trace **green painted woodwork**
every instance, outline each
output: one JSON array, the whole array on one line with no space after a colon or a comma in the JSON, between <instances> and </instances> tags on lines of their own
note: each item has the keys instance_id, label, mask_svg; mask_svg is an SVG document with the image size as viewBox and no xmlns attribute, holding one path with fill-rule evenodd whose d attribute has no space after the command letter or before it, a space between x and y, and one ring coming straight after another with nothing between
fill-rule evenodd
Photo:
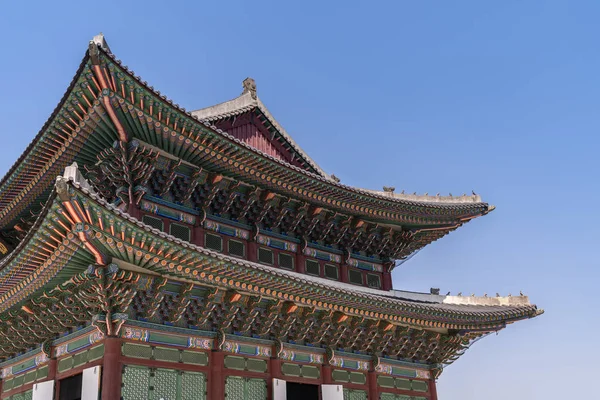
<instances>
[{"instance_id":1,"label":"green painted woodwork","mask_svg":"<svg viewBox=\"0 0 600 400\"><path fill-rule=\"evenodd\" d=\"M208 365L209 360L207 354L202 352L182 351L181 356L181 361L185 364L194 364L204 366Z\"/></svg>"},{"instance_id":2,"label":"green painted woodwork","mask_svg":"<svg viewBox=\"0 0 600 400\"><path fill-rule=\"evenodd\" d=\"M176 349L159 347L155 347L154 350L154 359L159 361L178 362L180 361L180 350Z\"/></svg>"},{"instance_id":3,"label":"green painted woodwork","mask_svg":"<svg viewBox=\"0 0 600 400\"><path fill-rule=\"evenodd\" d=\"M395 386L395 382L393 377L379 375L377 378L378 385L382 387L390 388L394 388Z\"/></svg>"},{"instance_id":4,"label":"green painted woodwork","mask_svg":"<svg viewBox=\"0 0 600 400\"><path fill-rule=\"evenodd\" d=\"M22 363L16 365L12 367L12 372L15 376L16 375L23 371L27 370L35 366L35 358L32 358Z\"/></svg>"},{"instance_id":5,"label":"green painted woodwork","mask_svg":"<svg viewBox=\"0 0 600 400\"><path fill-rule=\"evenodd\" d=\"M410 390L422 392L428 392L428 383L424 381L404 379L405 378L396 378L389 376L379 375L377 378L378 386L386 388L395 388L403 390Z\"/></svg>"},{"instance_id":6,"label":"green painted woodwork","mask_svg":"<svg viewBox=\"0 0 600 400\"><path fill-rule=\"evenodd\" d=\"M75 351L85 346L89 345L89 336L85 336L81 338L69 343L67 346L67 351L70 353Z\"/></svg>"},{"instance_id":7,"label":"green painted woodwork","mask_svg":"<svg viewBox=\"0 0 600 400\"><path fill-rule=\"evenodd\" d=\"M312 379L318 379L320 376L320 370L317 366L309 365L303 365L301 369L301 373L302 377Z\"/></svg>"},{"instance_id":8,"label":"green painted woodwork","mask_svg":"<svg viewBox=\"0 0 600 400\"><path fill-rule=\"evenodd\" d=\"M128 365L123 368L122 383L122 400L129 400L206 400L206 378L203 373L182 371L171 369L167 369L159 368L153 369L146 367Z\"/></svg>"},{"instance_id":9,"label":"green painted woodwork","mask_svg":"<svg viewBox=\"0 0 600 400\"><path fill-rule=\"evenodd\" d=\"M282 363L281 368L282 374L288 376L302 377L312 379L318 379L320 376L320 371L319 367L311 365L303 365L288 363Z\"/></svg>"},{"instance_id":10,"label":"green painted woodwork","mask_svg":"<svg viewBox=\"0 0 600 400\"><path fill-rule=\"evenodd\" d=\"M397 378L395 380L395 384L396 388L406 390L411 390L411 381L407 379L403 379Z\"/></svg>"},{"instance_id":11,"label":"green painted woodwork","mask_svg":"<svg viewBox=\"0 0 600 400\"><path fill-rule=\"evenodd\" d=\"M3 383L2 388L3 392L7 392L13 389L14 385L14 378L10 378L3 381Z\"/></svg>"},{"instance_id":12,"label":"green painted woodwork","mask_svg":"<svg viewBox=\"0 0 600 400\"><path fill-rule=\"evenodd\" d=\"M426 398L410 396L405 395L401 395L390 393L381 393L380 396L380 400L427 400Z\"/></svg>"},{"instance_id":13,"label":"green painted woodwork","mask_svg":"<svg viewBox=\"0 0 600 400\"><path fill-rule=\"evenodd\" d=\"M343 392L344 400L367 400L368 396L367 397L367 392L362 390L356 390L345 388L344 387Z\"/></svg>"},{"instance_id":14,"label":"green painted woodwork","mask_svg":"<svg viewBox=\"0 0 600 400\"><path fill-rule=\"evenodd\" d=\"M80 366L92 361L99 359L103 356L104 352L104 344L100 344L91 348L66 357L58 360L57 367L58 372L61 373Z\"/></svg>"},{"instance_id":15,"label":"green painted woodwork","mask_svg":"<svg viewBox=\"0 0 600 400\"><path fill-rule=\"evenodd\" d=\"M392 375L408 377L416 377L416 370L412 369L408 369L396 367L394 367L396 366L392 367Z\"/></svg>"},{"instance_id":16,"label":"green painted woodwork","mask_svg":"<svg viewBox=\"0 0 600 400\"><path fill-rule=\"evenodd\" d=\"M57 365L57 371L60 373L64 372L72 368L73 368L73 357L70 356L65 358L58 360Z\"/></svg>"},{"instance_id":17,"label":"green painted woodwork","mask_svg":"<svg viewBox=\"0 0 600 400\"><path fill-rule=\"evenodd\" d=\"M48 366L44 366L39 368L38 367L36 378L36 380L40 380L47 377L48 376L49 368Z\"/></svg>"},{"instance_id":18,"label":"green painted woodwork","mask_svg":"<svg viewBox=\"0 0 600 400\"><path fill-rule=\"evenodd\" d=\"M367 379L366 375L364 373L358 372L350 372L349 376L350 380L351 383L358 384L365 384Z\"/></svg>"},{"instance_id":19,"label":"green painted woodwork","mask_svg":"<svg viewBox=\"0 0 600 400\"><path fill-rule=\"evenodd\" d=\"M256 372L260 372L263 373L267 371L267 362L266 360L258 359L250 359L250 358L246 360L246 366L248 371Z\"/></svg>"},{"instance_id":20,"label":"green painted woodwork","mask_svg":"<svg viewBox=\"0 0 600 400\"><path fill-rule=\"evenodd\" d=\"M147 400L148 398L150 374L150 369L146 367L130 366L126 366L123 368L122 381L122 400Z\"/></svg>"},{"instance_id":21,"label":"green painted woodwork","mask_svg":"<svg viewBox=\"0 0 600 400\"><path fill-rule=\"evenodd\" d=\"M245 370L246 366L246 359L242 357L230 356L225 356L224 360L224 364L225 368L243 370Z\"/></svg>"},{"instance_id":22,"label":"green painted woodwork","mask_svg":"<svg viewBox=\"0 0 600 400\"><path fill-rule=\"evenodd\" d=\"M165 369L156 369L150 373L149 392L148 400L175 400L178 396L178 374L175 370Z\"/></svg>"},{"instance_id":23,"label":"green painted woodwork","mask_svg":"<svg viewBox=\"0 0 600 400\"><path fill-rule=\"evenodd\" d=\"M267 388L266 381L262 379L246 378L235 376L227 376L225 384L225 400L266 400L267 396Z\"/></svg>"},{"instance_id":24,"label":"green painted woodwork","mask_svg":"<svg viewBox=\"0 0 600 400\"><path fill-rule=\"evenodd\" d=\"M164 347L147 345L146 344L130 343L127 342L122 344L122 355L128 357L146 359L154 359L159 361L174 362L180 362L205 366L208 365L208 355L203 352L198 352Z\"/></svg>"},{"instance_id":25,"label":"green painted woodwork","mask_svg":"<svg viewBox=\"0 0 600 400\"><path fill-rule=\"evenodd\" d=\"M137 358L150 359L152 358L152 347L148 345L128 343L123 343L122 348L122 353L124 356Z\"/></svg>"},{"instance_id":26,"label":"green painted woodwork","mask_svg":"<svg viewBox=\"0 0 600 400\"><path fill-rule=\"evenodd\" d=\"M297 364L285 363L284 362L281 366L282 375L299 377L301 376L301 366Z\"/></svg>"},{"instance_id":27,"label":"green painted woodwork","mask_svg":"<svg viewBox=\"0 0 600 400\"><path fill-rule=\"evenodd\" d=\"M28 390L28 391L21 393L12 395L12 396L6 398L5 400L32 400L33 392L32 390Z\"/></svg>"},{"instance_id":28,"label":"green painted woodwork","mask_svg":"<svg viewBox=\"0 0 600 400\"><path fill-rule=\"evenodd\" d=\"M150 332L148 341L154 343L158 343L178 346L182 346L187 347L188 342L186 337L171 335L163 334L155 332ZM176 289L179 290L179 288Z\"/></svg>"},{"instance_id":29,"label":"green painted woodwork","mask_svg":"<svg viewBox=\"0 0 600 400\"><path fill-rule=\"evenodd\" d=\"M412 390L422 392L427 392L428 390L428 386L427 382L414 380L412 382Z\"/></svg>"},{"instance_id":30,"label":"green painted woodwork","mask_svg":"<svg viewBox=\"0 0 600 400\"><path fill-rule=\"evenodd\" d=\"M267 361L262 359L251 358L247 358L235 356L228 356L230 355L224 357L224 363L225 367L229 369L244 370L255 372L259 372L263 373L267 371Z\"/></svg>"},{"instance_id":31,"label":"green painted woodwork","mask_svg":"<svg viewBox=\"0 0 600 400\"><path fill-rule=\"evenodd\" d=\"M349 373L348 371L340 370L332 370L332 379L337 382L349 382Z\"/></svg>"}]
</instances>

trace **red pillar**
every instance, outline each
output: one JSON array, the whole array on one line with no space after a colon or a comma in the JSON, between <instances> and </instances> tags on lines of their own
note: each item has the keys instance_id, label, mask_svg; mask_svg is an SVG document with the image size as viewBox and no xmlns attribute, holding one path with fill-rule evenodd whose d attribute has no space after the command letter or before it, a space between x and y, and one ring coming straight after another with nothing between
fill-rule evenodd
<instances>
[{"instance_id":1,"label":"red pillar","mask_svg":"<svg viewBox=\"0 0 600 400\"><path fill-rule=\"evenodd\" d=\"M257 262L257 251L258 247L256 242L251 239L248 242L248 248L247 257L249 261L253 262Z\"/></svg>"},{"instance_id":2,"label":"red pillar","mask_svg":"<svg viewBox=\"0 0 600 400\"><path fill-rule=\"evenodd\" d=\"M57 361L54 357L49 360L48 367L48 377L47 375L48 380L52 380L55 381L55 388L54 386L55 394L55 398L59 398L59 386L57 381L56 383L57 365ZM52 348L50 354L54 354L54 348Z\"/></svg>"},{"instance_id":3,"label":"red pillar","mask_svg":"<svg viewBox=\"0 0 600 400\"><path fill-rule=\"evenodd\" d=\"M107 337L104 342L104 353L102 377L102 400L119 400L121 397L121 376L122 370L120 362L121 350L121 341L119 338L111 337Z\"/></svg>"},{"instance_id":4,"label":"red pillar","mask_svg":"<svg viewBox=\"0 0 600 400\"><path fill-rule=\"evenodd\" d=\"M302 249L299 249L297 254L296 257L296 272L303 274L305 273L305 256L303 253Z\"/></svg>"},{"instance_id":5,"label":"red pillar","mask_svg":"<svg viewBox=\"0 0 600 400\"><path fill-rule=\"evenodd\" d=\"M209 382L209 394L208 398L217 400L221 400L225 398L224 360L224 353L218 350L213 350L211 353L211 358L210 363L211 367L210 374L211 374Z\"/></svg>"},{"instance_id":6,"label":"red pillar","mask_svg":"<svg viewBox=\"0 0 600 400\"><path fill-rule=\"evenodd\" d=\"M343 262L340 266L340 278L341 282L349 283L348 282L348 266L344 263Z\"/></svg>"},{"instance_id":7,"label":"red pillar","mask_svg":"<svg viewBox=\"0 0 600 400\"><path fill-rule=\"evenodd\" d=\"M432 378L429 382L429 388L430 396L430 400L436 400L438 399L437 394L436 382L434 378Z\"/></svg>"},{"instance_id":8,"label":"red pillar","mask_svg":"<svg viewBox=\"0 0 600 400\"><path fill-rule=\"evenodd\" d=\"M333 382L332 377L332 369L330 365L323 365L322 370L322 380L323 384L330 384Z\"/></svg>"},{"instance_id":9,"label":"red pillar","mask_svg":"<svg viewBox=\"0 0 600 400\"><path fill-rule=\"evenodd\" d=\"M379 400L379 396L377 378L377 373L374 371L369 371L368 374L368 399L371 400Z\"/></svg>"},{"instance_id":10,"label":"red pillar","mask_svg":"<svg viewBox=\"0 0 600 400\"><path fill-rule=\"evenodd\" d=\"M281 366L282 362L280 359L272 358L269 361L269 376L267 379L267 399L272 400L273 390L272 386L273 384L273 379L282 379Z\"/></svg>"},{"instance_id":11,"label":"red pillar","mask_svg":"<svg viewBox=\"0 0 600 400\"><path fill-rule=\"evenodd\" d=\"M383 274L383 278L382 287L383 290L387 291L391 290L393 286L392 287L391 273L389 272L385 272L384 270Z\"/></svg>"}]
</instances>

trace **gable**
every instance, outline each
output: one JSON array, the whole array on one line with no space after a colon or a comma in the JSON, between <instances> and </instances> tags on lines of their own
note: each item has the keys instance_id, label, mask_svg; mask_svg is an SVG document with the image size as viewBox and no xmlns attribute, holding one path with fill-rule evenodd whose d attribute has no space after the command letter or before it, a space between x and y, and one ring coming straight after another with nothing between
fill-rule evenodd
<instances>
[{"instance_id":1,"label":"gable","mask_svg":"<svg viewBox=\"0 0 600 400\"><path fill-rule=\"evenodd\" d=\"M312 170L309 166L305 164L282 138L274 128L270 129L270 125L266 119L259 110L255 109L244 112L243 114L218 120L212 122L215 126L233 136L237 139L264 153L303 169Z\"/></svg>"}]
</instances>

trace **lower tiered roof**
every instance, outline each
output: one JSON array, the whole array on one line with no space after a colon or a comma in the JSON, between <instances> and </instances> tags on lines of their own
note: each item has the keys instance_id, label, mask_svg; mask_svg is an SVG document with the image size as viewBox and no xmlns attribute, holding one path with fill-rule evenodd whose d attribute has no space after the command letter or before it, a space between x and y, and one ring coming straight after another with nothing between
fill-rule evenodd
<instances>
[{"instance_id":1,"label":"lower tiered roof","mask_svg":"<svg viewBox=\"0 0 600 400\"><path fill-rule=\"evenodd\" d=\"M294 273L223 255L178 239L145 225L95 194L75 168L71 166L67 177L59 177L47 203L27 237L0 265L0 360L30 348L32 341L42 342L92 320L102 330L118 329L122 320L128 318L211 331L220 330L226 332L368 353L430 363L450 362L473 340L487 333L500 330L509 323L539 315L540 311L523 296L508 298L468 298L379 291Z\"/></svg>"}]
</instances>

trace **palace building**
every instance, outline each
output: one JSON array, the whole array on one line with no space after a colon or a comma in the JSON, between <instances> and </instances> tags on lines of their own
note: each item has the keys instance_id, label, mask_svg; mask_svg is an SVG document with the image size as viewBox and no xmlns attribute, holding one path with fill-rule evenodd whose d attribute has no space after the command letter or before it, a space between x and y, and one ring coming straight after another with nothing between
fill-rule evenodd
<instances>
[{"instance_id":1,"label":"palace building","mask_svg":"<svg viewBox=\"0 0 600 400\"><path fill-rule=\"evenodd\" d=\"M259 99L253 79L243 81L243 94L228 102L191 112L170 101L120 62L100 34L93 39L64 97L29 146L0 181L0 399L226 400L437 400L435 379L475 341L514 322L542 314L525 296L493 297L455 296L397 290L392 286L391 271L421 248L494 209L477 195L423 196L350 187L323 171L296 143Z\"/></svg>"}]
</instances>

